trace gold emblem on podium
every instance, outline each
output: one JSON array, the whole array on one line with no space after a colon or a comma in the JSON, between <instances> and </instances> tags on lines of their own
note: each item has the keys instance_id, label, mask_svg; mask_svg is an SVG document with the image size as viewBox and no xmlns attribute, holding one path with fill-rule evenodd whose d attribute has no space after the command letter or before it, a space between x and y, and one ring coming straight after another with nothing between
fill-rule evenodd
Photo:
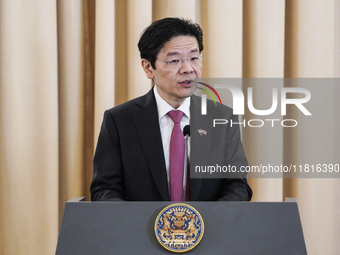
<instances>
[{"instance_id":1,"label":"gold emblem on podium","mask_svg":"<svg viewBox=\"0 0 340 255\"><path fill-rule=\"evenodd\" d=\"M204 224L203 220L201 216L196 209L189 205L181 203L175 203L177 204L172 204L164 208L159 214L156 219L154 228L156 237L160 244L166 249L170 251L179 253L186 252L196 247L201 240L203 236L204 230Z\"/></svg>"}]
</instances>

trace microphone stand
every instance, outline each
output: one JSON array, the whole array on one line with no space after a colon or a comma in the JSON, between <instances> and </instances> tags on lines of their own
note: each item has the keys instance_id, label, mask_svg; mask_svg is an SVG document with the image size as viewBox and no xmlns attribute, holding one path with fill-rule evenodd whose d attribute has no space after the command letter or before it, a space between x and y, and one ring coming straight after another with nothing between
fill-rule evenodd
<instances>
[{"instance_id":1,"label":"microphone stand","mask_svg":"<svg viewBox=\"0 0 340 255\"><path fill-rule=\"evenodd\" d=\"M187 178L188 159L187 155L188 151L188 139L190 135L190 126L188 125L186 126L185 126L183 130L185 137L185 148L184 163L183 180L183 192L182 201L185 201L186 190Z\"/></svg>"}]
</instances>

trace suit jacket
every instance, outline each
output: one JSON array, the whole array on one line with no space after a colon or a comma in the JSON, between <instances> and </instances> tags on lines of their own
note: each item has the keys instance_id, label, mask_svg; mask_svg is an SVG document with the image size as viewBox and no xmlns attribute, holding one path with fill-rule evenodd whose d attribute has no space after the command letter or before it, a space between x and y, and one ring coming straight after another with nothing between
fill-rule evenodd
<instances>
[{"instance_id":1,"label":"suit jacket","mask_svg":"<svg viewBox=\"0 0 340 255\"><path fill-rule=\"evenodd\" d=\"M152 88L147 94L110 109L105 112L94 158L93 179L90 190L92 201L126 200L131 201L166 201L170 200L167 177L156 102ZM252 193L244 175L239 178L215 178L211 179L203 178L190 179L190 201L212 201L217 200L238 201L247 201L251 199ZM239 136L239 128L231 133L232 137L231 142L219 141L220 145L213 144L218 150L219 157L226 163L234 161L247 166L247 162ZM214 149L210 150L204 155L214 155ZM198 104L196 99L191 99L191 105ZM228 115L232 116L232 110L228 108ZM228 126L223 127L228 134ZM233 153L228 153L233 150Z\"/></svg>"}]
</instances>

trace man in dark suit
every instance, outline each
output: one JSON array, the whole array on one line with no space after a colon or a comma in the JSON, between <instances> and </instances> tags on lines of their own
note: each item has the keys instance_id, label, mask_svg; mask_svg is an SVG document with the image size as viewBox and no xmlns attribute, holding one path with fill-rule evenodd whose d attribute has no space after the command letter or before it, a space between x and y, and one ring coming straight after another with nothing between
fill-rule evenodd
<instances>
[{"instance_id":1,"label":"man in dark suit","mask_svg":"<svg viewBox=\"0 0 340 255\"><path fill-rule=\"evenodd\" d=\"M190 116L189 109L200 104L196 96L191 97L195 80L200 77L202 69L202 32L199 25L183 19L167 18L155 22L146 29L140 39L138 45L141 55L141 64L148 78L153 80L155 85L147 94L106 111L104 117L94 159L94 167L93 180L91 186L91 200L96 201L126 200L131 201L162 201L172 200L171 171L170 139L174 124L169 112L174 111L181 111L182 115L180 122L181 129L195 118L204 120L197 122L209 130L204 118L197 116ZM246 201L251 199L252 193L244 174L233 178L191 178L188 185L188 199L195 201L212 201L216 200L235 201ZM229 164L238 166L247 165L238 129L226 125L219 128L218 134L222 134L223 139L212 137L216 149L207 146L208 150L203 150L202 158L208 159L223 165ZM217 115L236 120L230 108L224 107L217 110ZM196 144L194 140L197 134L192 137L191 150L195 150ZM203 139L210 139L214 132L209 131L209 135ZM213 118L211 114L206 118Z\"/></svg>"}]
</instances>

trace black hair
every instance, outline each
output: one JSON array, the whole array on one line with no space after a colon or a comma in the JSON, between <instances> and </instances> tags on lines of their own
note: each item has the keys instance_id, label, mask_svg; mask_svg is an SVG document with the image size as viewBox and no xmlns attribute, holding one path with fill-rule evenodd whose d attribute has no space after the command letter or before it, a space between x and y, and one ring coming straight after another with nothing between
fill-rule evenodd
<instances>
[{"instance_id":1,"label":"black hair","mask_svg":"<svg viewBox=\"0 0 340 255\"><path fill-rule=\"evenodd\" d=\"M200 53L203 49L203 35L202 30L198 24L186 19L182 18L163 18L165 19L158 20L154 22L144 30L138 44L139 49L141 58L149 61L154 69L156 69L155 64L156 59L159 52L161 50L165 43L169 41L173 38L179 36L194 36L197 40L199 47Z\"/></svg>"}]
</instances>

